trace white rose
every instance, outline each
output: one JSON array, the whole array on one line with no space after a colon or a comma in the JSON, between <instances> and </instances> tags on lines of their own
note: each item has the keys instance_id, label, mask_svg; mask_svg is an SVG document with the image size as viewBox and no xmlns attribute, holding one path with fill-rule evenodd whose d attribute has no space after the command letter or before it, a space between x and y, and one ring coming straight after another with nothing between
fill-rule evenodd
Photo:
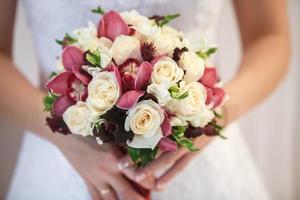
<instances>
[{"instance_id":1,"label":"white rose","mask_svg":"<svg viewBox=\"0 0 300 200\"><path fill-rule=\"evenodd\" d=\"M168 90L170 86L168 82L163 82L160 84L156 84L154 83L150 84L147 88L147 92L153 95L157 98L159 104L163 106L165 105L172 99Z\"/></svg>"},{"instance_id":2,"label":"white rose","mask_svg":"<svg viewBox=\"0 0 300 200\"><path fill-rule=\"evenodd\" d=\"M193 52L184 52L181 56L179 62L179 66L183 69L185 70L184 80L188 83L192 82L193 81L197 81L200 79L204 72L205 66L205 61Z\"/></svg>"},{"instance_id":3,"label":"white rose","mask_svg":"<svg viewBox=\"0 0 300 200\"><path fill-rule=\"evenodd\" d=\"M134 137L132 141L128 141L126 145L136 148L149 148L154 149L159 141L163 136L162 134L161 125L164 119L164 114L160 106L152 100L145 100L138 103L132 108L128 111L128 115L126 118L124 126L125 130L128 131L132 130L134 134Z\"/></svg>"},{"instance_id":4,"label":"white rose","mask_svg":"<svg viewBox=\"0 0 300 200\"><path fill-rule=\"evenodd\" d=\"M119 65L123 63L129 58L134 58L140 60L141 60L140 49L140 43L138 39L134 37L130 36L120 35L122 36L118 36L113 43L111 50L112 50L112 55L117 65Z\"/></svg>"},{"instance_id":5,"label":"white rose","mask_svg":"<svg viewBox=\"0 0 300 200\"><path fill-rule=\"evenodd\" d=\"M153 43L156 49L156 54L159 55L166 54L170 56L171 54L172 56L173 51L177 45L180 41L179 38L173 36L168 34L164 34L162 31L158 31L154 36L148 38L147 42Z\"/></svg>"},{"instance_id":6,"label":"white rose","mask_svg":"<svg viewBox=\"0 0 300 200\"><path fill-rule=\"evenodd\" d=\"M160 84L163 82L168 82L169 84L173 84L177 82L182 79L184 73L182 69L178 67L177 63L172 59L168 57L165 57L157 61L153 67L153 70L151 78L152 83L159 84Z\"/></svg>"},{"instance_id":7,"label":"white rose","mask_svg":"<svg viewBox=\"0 0 300 200\"><path fill-rule=\"evenodd\" d=\"M94 76L88 86L88 95L87 102L96 112L100 114L104 114L107 110L111 109L116 103L120 95L120 89L116 78L114 73L112 72L107 72L103 71Z\"/></svg>"},{"instance_id":8,"label":"white rose","mask_svg":"<svg viewBox=\"0 0 300 200\"><path fill-rule=\"evenodd\" d=\"M63 119L66 124L70 130L72 132L71 133L83 136L93 135L92 130L92 121L96 119L97 115L86 103L80 101L75 105L71 106L65 111L63 115Z\"/></svg>"},{"instance_id":9,"label":"white rose","mask_svg":"<svg viewBox=\"0 0 300 200\"><path fill-rule=\"evenodd\" d=\"M180 100L174 99L171 100L166 106L168 109L181 119L187 121L191 123L191 125L198 127L198 126L202 127L206 125L212 118L210 111L207 108L205 104L206 96L206 91L204 87L201 83L197 82L192 82L186 85L184 81L183 80L180 84L180 89L182 93L188 91L188 96L185 98Z\"/></svg>"}]
</instances>

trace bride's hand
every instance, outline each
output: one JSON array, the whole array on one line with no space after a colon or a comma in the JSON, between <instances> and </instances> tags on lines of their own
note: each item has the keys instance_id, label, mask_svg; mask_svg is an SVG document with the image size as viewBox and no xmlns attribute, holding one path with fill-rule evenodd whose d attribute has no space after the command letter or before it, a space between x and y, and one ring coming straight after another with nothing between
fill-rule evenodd
<instances>
[{"instance_id":1,"label":"bride's hand","mask_svg":"<svg viewBox=\"0 0 300 200\"><path fill-rule=\"evenodd\" d=\"M83 178L85 181L93 199L94 200L115 200L119 199L134 200L143 200L144 198L135 190L127 179L123 176L118 167L118 163L119 159L122 155L119 149L112 145L106 144L99 146L96 142L92 141L85 141L81 138L77 138L77 136L69 136L67 140L62 144L58 146L72 165Z\"/></svg>"},{"instance_id":2,"label":"bride's hand","mask_svg":"<svg viewBox=\"0 0 300 200\"><path fill-rule=\"evenodd\" d=\"M160 191L163 190L170 181L173 178L186 167L189 162L213 139L210 137L204 135L194 140L194 145L199 148L199 152L190 152L184 148L180 148L177 152L166 152L161 154L158 158L151 162L143 168L136 168L131 162L129 157L127 156L121 159L120 166L125 166L121 170L128 178L138 183L142 186L148 189ZM160 176L157 177L157 174L161 174ZM165 166L169 166L168 170Z\"/></svg>"}]
</instances>

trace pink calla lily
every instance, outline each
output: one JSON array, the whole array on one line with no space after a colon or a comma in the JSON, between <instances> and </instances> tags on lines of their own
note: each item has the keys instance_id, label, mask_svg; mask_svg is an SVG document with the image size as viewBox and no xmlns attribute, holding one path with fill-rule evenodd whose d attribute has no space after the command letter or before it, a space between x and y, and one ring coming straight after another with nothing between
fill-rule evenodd
<instances>
[{"instance_id":1,"label":"pink calla lily","mask_svg":"<svg viewBox=\"0 0 300 200\"><path fill-rule=\"evenodd\" d=\"M75 104L75 101L74 101L66 95L61 95L63 96L58 97L55 101L53 105L52 110L53 114L57 116L62 116L65 111L71 106Z\"/></svg>"},{"instance_id":2,"label":"pink calla lily","mask_svg":"<svg viewBox=\"0 0 300 200\"><path fill-rule=\"evenodd\" d=\"M159 141L158 145L161 151L162 150L163 152L167 151L174 152L177 150L177 145L175 141L173 141L170 139L166 137L164 138L163 138Z\"/></svg>"},{"instance_id":3,"label":"pink calla lily","mask_svg":"<svg viewBox=\"0 0 300 200\"><path fill-rule=\"evenodd\" d=\"M124 21L120 15L116 12L115 11L111 11L107 13L106 13L99 22L98 27L98 37L106 37L113 41L120 35L129 35L129 30L128 26Z\"/></svg>"},{"instance_id":4,"label":"pink calla lily","mask_svg":"<svg viewBox=\"0 0 300 200\"><path fill-rule=\"evenodd\" d=\"M67 71L71 71L73 70L73 66L77 66L79 67L83 65L84 63L83 59L84 55L84 53L82 50L75 46L68 46L64 48L62 54L62 62L64 67Z\"/></svg>"},{"instance_id":5,"label":"pink calla lily","mask_svg":"<svg viewBox=\"0 0 300 200\"><path fill-rule=\"evenodd\" d=\"M164 120L161 125L162 132L165 138L166 137L168 136L171 135L172 131L172 129L169 117L168 117L167 113L164 113L165 117Z\"/></svg>"},{"instance_id":6,"label":"pink calla lily","mask_svg":"<svg viewBox=\"0 0 300 200\"><path fill-rule=\"evenodd\" d=\"M211 88L215 87L214 86L217 82L219 78L218 77L216 68L212 67L206 67L203 75L200 80L201 83L207 87Z\"/></svg>"},{"instance_id":7,"label":"pink calla lily","mask_svg":"<svg viewBox=\"0 0 300 200\"><path fill-rule=\"evenodd\" d=\"M145 92L143 91L136 90L132 90L123 94L120 98L117 104L117 108L118 107L122 109L127 110L131 108L138 102L139 98L143 96Z\"/></svg>"},{"instance_id":8,"label":"pink calla lily","mask_svg":"<svg viewBox=\"0 0 300 200\"><path fill-rule=\"evenodd\" d=\"M142 90L146 88L151 77L152 69L152 67L150 63L148 62L144 62L139 66L138 71L138 73L137 73L134 85L136 90Z\"/></svg>"},{"instance_id":9,"label":"pink calla lily","mask_svg":"<svg viewBox=\"0 0 300 200\"><path fill-rule=\"evenodd\" d=\"M66 94L67 91L69 87L68 82L69 84L69 80L74 78L75 77L73 73L68 71L67 72L63 72L50 80L47 84L46 87L53 92L57 94L61 94L62 95Z\"/></svg>"}]
</instances>

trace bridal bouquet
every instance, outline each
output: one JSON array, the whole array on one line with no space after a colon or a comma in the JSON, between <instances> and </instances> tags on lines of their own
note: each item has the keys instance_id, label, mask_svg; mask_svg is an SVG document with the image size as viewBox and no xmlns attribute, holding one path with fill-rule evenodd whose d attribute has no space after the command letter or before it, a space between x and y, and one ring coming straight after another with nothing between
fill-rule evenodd
<instances>
[{"instance_id":1,"label":"bridal bouquet","mask_svg":"<svg viewBox=\"0 0 300 200\"><path fill-rule=\"evenodd\" d=\"M84 27L74 30L72 34L66 34L62 40L56 40L62 47L61 55L58 60L58 71L51 74L51 78L46 85L49 92L44 101L45 110L50 112L51 116L47 117L47 124L53 132L59 132L65 134L74 134L84 136L93 136L99 144L110 142L126 148L128 153L136 164L142 167L154 159L158 151L175 151L181 147L185 147L192 151L197 151L192 139L204 134L211 136L220 134L222 127L217 124L216 118L220 117L215 110L223 101L225 94L220 85L216 70L208 61L209 57L215 52L216 48L205 47L196 51L192 50L190 42L184 37L183 33L167 25L168 22L179 16L179 14L163 16L156 15L149 17L141 15L136 10L121 12L111 11L106 13L100 8L92 10L103 15L97 26L89 21L88 27Z\"/></svg>"}]
</instances>

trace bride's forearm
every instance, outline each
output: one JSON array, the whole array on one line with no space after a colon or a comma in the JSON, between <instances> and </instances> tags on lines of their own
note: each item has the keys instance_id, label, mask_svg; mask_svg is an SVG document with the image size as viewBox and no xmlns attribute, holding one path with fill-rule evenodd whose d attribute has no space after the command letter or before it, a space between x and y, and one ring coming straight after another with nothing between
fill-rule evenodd
<instances>
[{"instance_id":1,"label":"bride's forearm","mask_svg":"<svg viewBox=\"0 0 300 200\"><path fill-rule=\"evenodd\" d=\"M15 67L10 58L0 53L0 72L1 76L0 81L0 90L1 94L0 103L0 114L1 119L6 120L11 122L15 125L22 128L32 131L36 133L40 136L52 141L53 143L58 137L62 137L58 134L50 134L48 129L45 125L45 120L46 114L43 110L42 101L44 95L44 92L33 86L27 81Z\"/></svg>"},{"instance_id":2,"label":"bride's forearm","mask_svg":"<svg viewBox=\"0 0 300 200\"><path fill-rule=\"evenodd\" d=\"M235 120L254 107L264 99L273 91L283 78L287 71L289 63L290 50L288 37L282 36L279 34L271 34L259 38L254 41L250 45L246 47L243 55L239 70L234 78L226 84L225 89L228 94L229 94L230 98L225 104L226 120L229 123Z\"/></svg>"}]
</instances>

